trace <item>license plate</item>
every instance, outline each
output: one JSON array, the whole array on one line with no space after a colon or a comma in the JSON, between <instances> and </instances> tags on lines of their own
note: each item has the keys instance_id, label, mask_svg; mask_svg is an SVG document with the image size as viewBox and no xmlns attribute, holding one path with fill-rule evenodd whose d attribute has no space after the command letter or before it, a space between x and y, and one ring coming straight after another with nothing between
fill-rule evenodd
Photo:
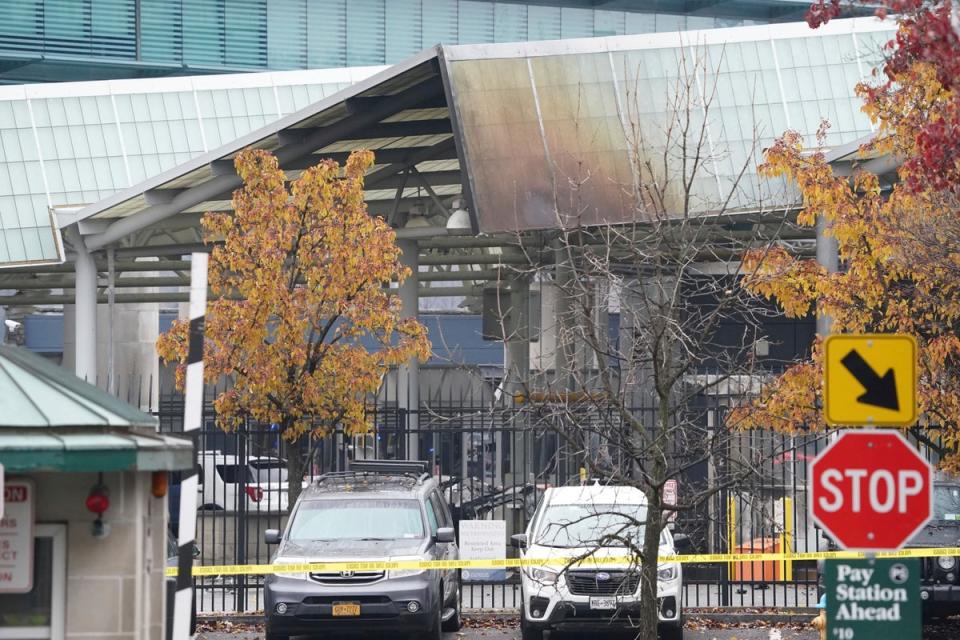
<instances>
[{"instance_id":1,"label":"license plate","mask_svg":"<svg viewBox=\"0 0 960 640\"><path fill-rule=\"evenodd\" d=\"M334 603L332 607L332 615L335 617L343 617L360 616L360 603Z\"/></svg>"},{"instance_id":2,"label":"license plate","mask_svg":"<svg viewBox=\"0 0 960 640\"><path fill-rule=\"evenodd\" d=\"M590 597L590 608L594 610L612 610L616 609L616 597Z\"/></svg>"}]
</instances>

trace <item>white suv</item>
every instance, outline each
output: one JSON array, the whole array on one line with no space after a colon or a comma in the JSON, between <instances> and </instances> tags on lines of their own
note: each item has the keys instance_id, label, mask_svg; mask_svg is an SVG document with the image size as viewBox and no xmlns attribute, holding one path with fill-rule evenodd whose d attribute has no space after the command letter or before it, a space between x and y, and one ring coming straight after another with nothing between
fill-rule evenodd
<instances>
[{"instance_id":1,"label":"white suv","mask_svg":"<svg viewBox=\"0 0 960 640\"><path fill-rule=\"evenodd\" d=\"M635 563L605 564L599 567L564 567L561 559L591 556L611 558L626 555L627 549L613 541L597 542L609 536L634 539L633 545L641 546L643 538L643 526L646 516L646 498L639 489L632 487L595 485L547 489L525 533L513 536L514 544L522 549L521 558L542 560L557 559L559 564L525 568L522 573L521 631L524 640L540 640L545 630L572 631L610 630L617 627L628 628L638 625L635 616L640 600L640 575ZM658 567L658 606L660 635L665 640L682 639L682 571L680 563L665 563ZM675 555L674 538L667 529L661 533L659 556ZM686 542L686 537L678 535L677 543Z\"/></svg>"},{"instance_id":2,"label":"white suv","mask_svg":"<svg viewBox=\"0 0 960 640\"><path fill-rule=\"evenodd\" d=\"M286 512L288 504L286 469L286 462L280 458L262 457L252 457L245 461L234 455L217 450L204 450L197 453L200 469L198 491L198 504L200 509L235 511L242 509L249 513Z\"/></svg>"}]
</instances>

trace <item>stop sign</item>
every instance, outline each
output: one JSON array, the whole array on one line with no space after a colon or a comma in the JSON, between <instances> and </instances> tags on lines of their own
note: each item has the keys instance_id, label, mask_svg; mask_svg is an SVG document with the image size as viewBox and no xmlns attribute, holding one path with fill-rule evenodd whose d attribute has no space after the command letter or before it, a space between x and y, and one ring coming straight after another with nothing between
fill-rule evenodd
<instances>
[{"instance_id":1,"label":"stop sign","mask_svg":"<svg viewBox=\"0 0 960 640\"><path fill-rule=\"evenodd\" d=\"M810 508L813 518L844 549L867 551L895 550L900 548L928 522L932 514L932 468L899 432L888 430L858 430L844 432L811 463L809 476L811 484Z\"/></svg>"}]
</instances>

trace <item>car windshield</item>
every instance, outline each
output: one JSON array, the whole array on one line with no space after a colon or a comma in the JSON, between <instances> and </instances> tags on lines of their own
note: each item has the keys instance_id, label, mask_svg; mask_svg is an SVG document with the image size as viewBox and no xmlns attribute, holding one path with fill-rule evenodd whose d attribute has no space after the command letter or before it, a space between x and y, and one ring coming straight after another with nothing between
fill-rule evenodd
<instances>
[{"instance_id":1,"label":"car windshield","mask_svg":"<svg viewBox=\"0 0 960 640\"><path fill-rule=\"evenodd\" d=\"M596 546L603 542L603 546L624 547L626 539L635 545L642 544L645 528L642 523L646 517L646 506L636 505L595 504L593 505L557 505L548 507L543 516L535 544L552 547L573 548ZM609 539L612 535L617 539Z\"/></svg>"},{"instance_id":2,"label":"car windshield","mask_svg":"<svg viewBox=\"0 0 960 640\"><path fill-rule=\"evenodd\" d=\"M934 492L934 519L939 520L956 521L960 521L960 485L935 485Z\"/></svg>"},{"instance_id":3,"label":"car windshield","mask_svg":"<svg viewBox=\"0 0 960 640\"><path fill-rule=\"evenodd\" d=\"M257 483L280 483L287 482L288 477L285 463L280 460L254 460L249 463L253 477Z\"/></svg>"},{"instance_id":4,"label":"car windshield","mask_svg":"<svg viewBox=\"0 0 960 640\"><path fill-rule=\"evenodd\" d=\"M420 504L417 500L352 499L348 500L330 499L305 501L297 509L288 537L292 541L320 541L382 539L419 539L425 536Z\"/></svg>"}]
</instances>

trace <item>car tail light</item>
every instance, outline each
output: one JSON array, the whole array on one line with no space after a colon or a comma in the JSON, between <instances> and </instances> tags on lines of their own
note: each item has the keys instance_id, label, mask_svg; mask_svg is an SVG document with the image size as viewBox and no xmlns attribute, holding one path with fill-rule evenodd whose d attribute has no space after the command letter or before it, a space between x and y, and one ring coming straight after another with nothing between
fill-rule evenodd
<instances>
[{"instance_id":1,"label":"car tail light","mask_svg":"<svg viewBox=\"0 0 960 640\"><path fill-rule=\"evenodd\" d=\"M261 502L264 493L262 487L254 486L246 485L245 490L250 499L255 502Z\"/></svg>"}]
</instances>

